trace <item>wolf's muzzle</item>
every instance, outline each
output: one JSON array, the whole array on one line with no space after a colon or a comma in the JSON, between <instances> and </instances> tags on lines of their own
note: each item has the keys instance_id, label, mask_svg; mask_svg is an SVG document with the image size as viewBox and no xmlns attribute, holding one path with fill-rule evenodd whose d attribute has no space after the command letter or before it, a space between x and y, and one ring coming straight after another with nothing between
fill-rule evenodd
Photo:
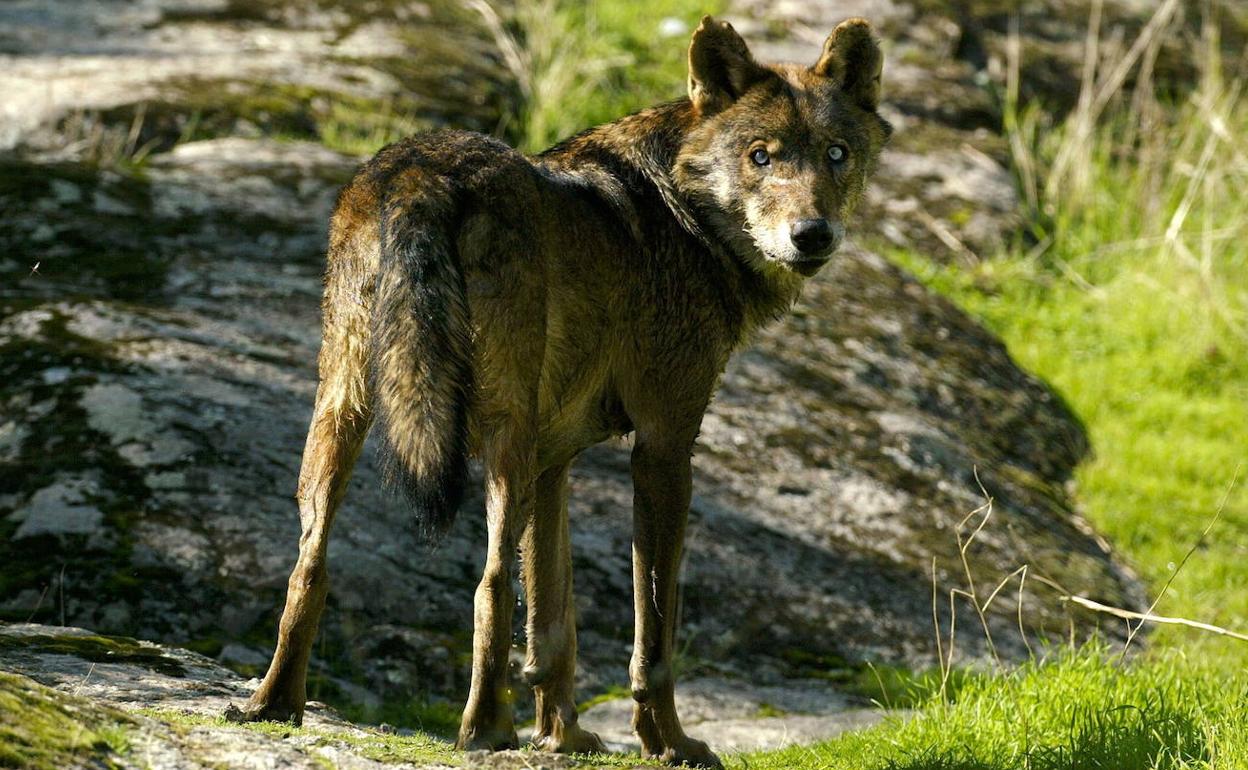
<instances>
[{"instance_id":1,"label":"wolf's muzzle","mask_svg":"<svg viewBox=\"0 0 1248 770\"><path fill-rule=\"evenodd\" d=\"M845 233L844 226L839 222L833 223L824 218L799 220L790 227L790 237L800 256L796 259L786 261L786 265L791 269L806 277L811 276L821 268L840 245Z\"/></svg>"},{"instance_id":2,"label":"wolf's muzzle","mask_svg":"<svg viewBox=\"0 0 1248 770\"><path fill-rule=\"evenodd\" d=\"M819 218L817 219L802 219L792 224L790 230L790 238L794 245L804 257L814 257L821 256L830 249L835 239L834 229L827 219Z\"/></svg>"}]
</instances>

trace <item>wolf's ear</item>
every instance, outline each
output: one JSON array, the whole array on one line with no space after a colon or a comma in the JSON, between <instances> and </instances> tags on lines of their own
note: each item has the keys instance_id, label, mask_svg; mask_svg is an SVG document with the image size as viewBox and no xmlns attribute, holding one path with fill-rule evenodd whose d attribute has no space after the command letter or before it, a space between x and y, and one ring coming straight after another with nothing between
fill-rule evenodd
<instances>
[{"instance_id":1,"label":"wolf's ear","mask_svg":"<svg viewBox=\"0 0 1248 770\"><path fill-rule=\"evenodd\" d=\"M840 87L857 105L875 111L880 101L880 85L883 57L870 25L865 19L853 18L840 23L826 40L821 57L812 69L817 74L839 81Z\"/></svg>"},{"instance_id":2,"label":"wolf's ear","mask_svg":"<svg viewBox=\"0 0 1248 770\"><path fill-rule=\"evenodd\" d=\"M756 62L742 38L729 23L716 21L710 16L704 16L692 37L688 55L689 63L689 97L698 113L705 116L719 112L729 106L753 84L766 76L767 71Z\"/></svg>"}]
</instances>

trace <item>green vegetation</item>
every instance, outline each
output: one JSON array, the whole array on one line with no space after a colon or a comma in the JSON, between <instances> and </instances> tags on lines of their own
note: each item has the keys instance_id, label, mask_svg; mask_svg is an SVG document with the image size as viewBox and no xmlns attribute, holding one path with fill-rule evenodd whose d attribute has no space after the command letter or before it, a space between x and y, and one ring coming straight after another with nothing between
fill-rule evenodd
<instances>
[{"instance_id":1,"label":"green vegetation","mask_svg":"<svg viewBox=\"0 0 1248 770\"><path fill-rule=\"evenodd\" d=\"M686 89L686 37L704 13L716 13L724 3L717 1L705 4L679 0L647 0L644 6L619 0L602 0L584 4L545 0L530 0L516 3L518 21L527 38L526 48L531 51L528 99L521 112L517 144L525 150L538 151L563 138L591 126L607 122L651 104L684 96ZM668 35L660 34L666 23L673 31Z\"/></svg>"},{"instance_id":2,"label":"green vegetation","mask_svg":"<svg viewBox=\"0 0 1248 770\"><path fill-rule=\"evenodd\" d=\"M519 0L503 2L434 3L432 23L406 33L415 59L387 62L383 65L417 96L421 107L457 126L493 132L525 151L537 152L570 135L658 102L680 97L685 93L686 64L684 40L702 14L717 12L724 2L692 3L687 0L649 0L640 4L617 0L578 3L567 0ZM482 49L496 52L483 57Z\"/></svg>"},{"instance_id":3,"label":"green vegetation","mask_svg":"<svg viewBox=\"0 0 1248 770\"><path fill-rule=\"evenodd\" d=\"M612 685L602 692L578 704L577 708L579 712L583 712L602 703L629 698L631 698L631 689L623 685Z\"/></svg>"},{"instance_id":4,"label":"green vegetation","mask_svg":"<svg viewBox=\"0 0 1248 770\"><path fill-rule=\"evenodd\" d=\"M1156 611L1248 631L1248 569L1242 560L1248 516L1248 257L1248 113L1240 94L1243 83L1224 83L1216 46L1195 52L1204 72L1197 89L1174 105L1134 96L1134 109L1108 110L1098 118L1077 111L1059 126L1035 110L1009 120L1025 194L1035 212L1036 245L972 267L940 266L907 254L894 255L920 277L1001 334L1022 366L1046 379L1066 398L1088 427L1096 454L1076 471L1080 497L1088 516L1157 591L1170 581ZM1244 661L1241 648L1173 627L1159 631L1156 641L1210 653L1214 647ZM1199 543L1199 549L1181 571L1174 573L1187 551ZM1200 535L1219 509L1222 515L1204 540Z\"/></svg>"},{"instance_id":5,"label":"green vegetation","mask_svg":"<svg viewBox=\"0 0 1248 770\"><path fill-rule=\"evenodd\" d=\"M0 671L0 767L33 770L58 770L69 767L85 766L88 757L92 766L107 770L118 766L116 759L128 752L127 726L130 720L124 715L37 684L24 677Z\"/></svg>"},{"instance_id":6,"label":"green vegetation","mask_svg":"<svg viewBox=\"0 0 1248 770\"><path fill-rule=\"evenodd\" d=\"M368 724L385 724L400 728L408 728L443 738L454 738L461 722L462 711L460 707L443 701L433 701L422 698L389 699L376 706L367 706L351 703L345 704L339 708L344 717L353 722Z\"/></svg>"},{"instance_id":7,"label":"green vegetation","mask_svg":"<svg viewBox=\"0 0 1248 770\"><path fill-rule=\"evenodd\" d=\"M1248 712L1242 707L1248 696L1248 683L1228 684L1226 673L1215 666L1200 665L1175 653L1156 655L1128 666L1119 666L1106 650L1091 647L1075 652L1063 651L1044 664L1034 663L1004 674L970 676L951 702L930 701L911 716L898 716L878 727L815 746L738 757L729 765L756 770L779 768L879 770L1034 770L1241 767L1248 761L1248 746L1242 738L1248 726Z\"/></svg>"}]
</instances>

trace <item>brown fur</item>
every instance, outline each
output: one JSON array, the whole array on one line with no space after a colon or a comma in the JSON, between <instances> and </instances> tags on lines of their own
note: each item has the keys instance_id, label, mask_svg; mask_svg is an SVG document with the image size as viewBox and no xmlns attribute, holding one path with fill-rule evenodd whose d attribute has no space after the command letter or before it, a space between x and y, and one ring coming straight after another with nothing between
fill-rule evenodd
<instances>
[{"instance_id":1,"label":"brown fur","mask_svg":"<svg viewBox=\"0 0 1248 770\"><path fill-rule=\"evenodd\" d=\"M413 138L384 149L344 189L332 221L317 402L304 456L299 495L303 534L270 671L238 719L301 719L308 658L327 590L325 551L331 521L370 423L382 425L395 481L408 487L422 520L433 530L445 528L458 505L465 456L479 455L485 468L489 541L485 571L476 595L472 684L458 743L465 748L500 748L517 744L505 680L511 624L513 555L522 548L528 611L528 651L523 677L537 692L537 747L554 751L602 750L598 738L578 727L573 688L576 642L566 501L568 468L580 450L609 437L633 431L635 646L630 671L637 731L646 754L671 763L720 764L704 743L685 736L674 709L672 659L678 571L691 488L690 455L706 407L731 352L752 329L784 312L837 243L890 129L876 113L881 56L865 22L851 19L833 31L816 66L759 66L731 26L706 18L692 35L688 99L654 108L579 135L532 159L480 135L447 131ZM817 253L798 248L795 222L817 221L828 240ZM834 162L827 153L835 144L846 157Z\"/></svg>"}]
</instances>

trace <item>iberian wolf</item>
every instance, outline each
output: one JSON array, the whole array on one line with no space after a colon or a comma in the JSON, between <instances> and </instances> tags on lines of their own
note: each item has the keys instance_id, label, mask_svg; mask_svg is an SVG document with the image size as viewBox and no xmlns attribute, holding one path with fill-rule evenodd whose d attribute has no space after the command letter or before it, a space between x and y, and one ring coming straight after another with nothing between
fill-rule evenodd
<instances>
[{"instance_id":1,"label":"iberian wolf","mask_svg":"<svg viewBox=\"0 0 1248 770\"><path fill-rule=\"evenodd\" d=\"M720 765L705 743L686 736L675 712L672 662L679 568L691 490L690 459L701 420L730 354L754 329L787 311L803 285L834 253L891 128L877 113L882 56L868 23L853 18L834 29L814 65L759 65L731 25L705 17L691 37L687 97L584 132L532 158L480 134L442 130L401 141L380 151L342 191L331 224L317 395L297 490L303 532L271 666L246 708L231 710L235 720L301 720L306 670L328 588L326 549L331 524L368 429L379 425L388 479L408 494L423 528L445 531L462 501L468 457L480 457L484 470L489 550L475 599L472 679L457 744L474 750L517 746L507 675L514 601L512 577L519 548L527 603L527 655L522 678L536 691L536 747L557 752L602 751L600 739L578 726L573 690L576 644L567 500L568 469L580 451L609 437L632 433L635 644L629 671L635 705L633 724L646 755L673 764Z\"/></svg>"}]
</instances>

